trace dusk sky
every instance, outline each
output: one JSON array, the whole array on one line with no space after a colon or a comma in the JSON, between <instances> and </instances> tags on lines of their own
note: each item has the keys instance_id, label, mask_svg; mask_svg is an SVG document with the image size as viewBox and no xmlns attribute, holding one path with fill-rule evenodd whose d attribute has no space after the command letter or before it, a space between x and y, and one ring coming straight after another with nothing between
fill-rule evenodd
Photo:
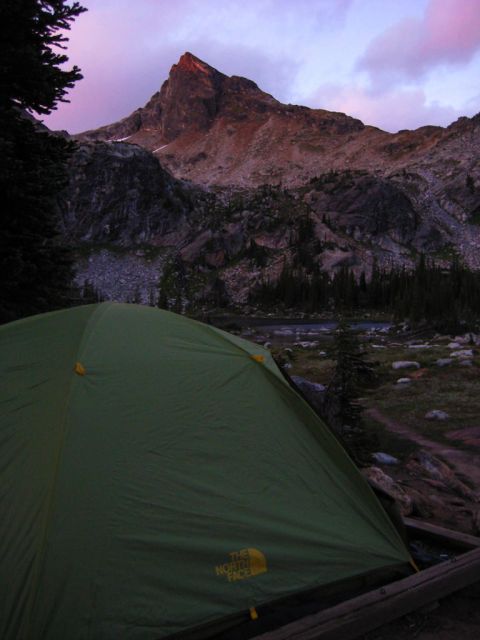
<instances>
[{"instance_id":1,"label":"dusk sky","mask_svg":"<svg viewBox=\"0 0 480 640\"><path fill-rule=\"evenodd\" d=\"M64 129L74 133L116 121L144 104L159 88L182 53L189 51L223 73L248 77L280 101L345 112L365 122L393 132L405 128L414 128L427 124L447 125L462 115L473 115L480 111L480 0L175 0L84 0L80 3L90 10L78 18L72 27L68 52L70 63L81 67L84 77L70 93L71 103L62 105L43 121L53 129Z\"/></svg>"}]
</instances>

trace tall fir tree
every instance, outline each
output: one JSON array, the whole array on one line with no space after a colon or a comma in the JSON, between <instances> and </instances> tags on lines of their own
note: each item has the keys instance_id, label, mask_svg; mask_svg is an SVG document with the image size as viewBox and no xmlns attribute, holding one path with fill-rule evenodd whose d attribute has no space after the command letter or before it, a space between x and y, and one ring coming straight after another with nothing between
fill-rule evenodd
<instances>
[{"instance_id":1,"label":"tall fir tree","mask_svg":"<svg viewBox=\"0 0 480 640\"><path fill-rule=\"evenodd\" d=\"M333 356L335 367L326 395L324 406L325 416L330 425L340 437L346 449L355 462L361 466L368 463L370 451L375 439L363 429L362 415L362 408L359 402L360 395L363 390L374 383L376 376L373 366L365 357L357 337L343 316L340 316L334 337Z\"/></svg>"},{"instance_id":2,"label":"tall fir tree","mask_svg":"<svg viewBox=\"0 0 480 640\"><path fill-rule=\"evenodd\" d=\"M355 427L359 425L361 408L357 400L361 389L371 383L375 376L372 366L364 357L357 337L344 317L340 315L334 336L333 355L335 362L335 369L329 387L329 391L334 393L338 402L338 416L341 426Z\"/></svg>"},{"instance_id":3,"label":"tall fir tree","mask_svg":"<svg viewBox=\"0 0 480 640\"><path fill-rule=\"evenodd\" d=\"M0 322L5 322L31 314L65 306L69 302L73 274L71 257L68 250L59 245L56 199L67 181L67 161L74 148L74 144L59 135L53 135L33 118L31 113L48 114L61 102L66 100L66 92L82 77L77 67L67 70L62 66L69 60L62 51L68 39L65 34L73 20L85 10L78 2L69 3L65 0L3 0L0 6L0 187L3 203L0 243Z\"/></svg>"}]
</instances>

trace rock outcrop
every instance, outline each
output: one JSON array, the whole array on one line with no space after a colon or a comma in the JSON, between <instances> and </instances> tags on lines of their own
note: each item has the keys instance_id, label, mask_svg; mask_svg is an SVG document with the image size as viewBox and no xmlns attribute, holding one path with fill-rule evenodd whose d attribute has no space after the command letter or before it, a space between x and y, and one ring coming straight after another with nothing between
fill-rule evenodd
<instances>
[{"instance_id":1,"label":"rock outcrop","mask_svg":"<svg viewBox=\"0 0 480 640\"><path fill-rule=\"evenodd\" d=\"M155 246L165 244L165 237L185 224L188 210L192 208L186 194L187 189L171 177L150 153L138 146L124 143L108 144L107 143L81 144L71 160L70 183L62 202L62 231L65 239L72 244L91 242L98 244L112 244L125 247L145 243Z\"/></svg>"},{"instance_id":2,"label":"rock outcrop","mask_svg":"<svg viewBox=\"0 0 480 640\"><path fill-rule=\"evenodd\" d=\"M184 245L188 245L197 232L192 226L192 221L208 200L202 191L181 183L164 170L153 155L139 146L123 143L108 144L103 142L81 143L71 159L69 184L59 200L62 240L77 250L77 284L90 295L92 287L100 298L148 303L154 304L158 298L158 284L166 262Z\"/></svg>"}]
</instances>

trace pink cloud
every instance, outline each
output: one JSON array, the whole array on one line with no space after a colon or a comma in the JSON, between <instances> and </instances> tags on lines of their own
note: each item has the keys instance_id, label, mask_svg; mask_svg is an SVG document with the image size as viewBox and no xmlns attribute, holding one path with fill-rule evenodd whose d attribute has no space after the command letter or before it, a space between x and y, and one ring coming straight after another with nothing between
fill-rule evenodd
<instances>
[{"instance_id":1,"label":"pink cloud","mask_svg":"<svg viewBox=\"0 0 480 640\"><path fill-rule=\"evenodd\" d=\"M445 126L465 114L465 110L457 110L452 107L427 102L424 91L420 89L390 89L383 94L380 100L376 94L358 86L340 86L331 84L320 86L309 102L313 106L346 113L351 116L361 119L365 124L372 125L391 132L395 132L401 129L414 129L428 124L433 125ZM471 115L475 114L475 106L472 105Z\"/></svg>"},{"instance_id":2,"label":"pink cloud","mask_svg":"<svg viewBox=\"0 0 480 640\"><path fill-rule=\"evenodd\" d=\"M432 68L439 65L469 62L480 48L480 6L476 0L430 0L422 19L407 18L390 27L371 42L358 64L359 68L367 70L375 81L392 82L397 75L409 78L419 78Z\"/></svg>"}]
</instances>

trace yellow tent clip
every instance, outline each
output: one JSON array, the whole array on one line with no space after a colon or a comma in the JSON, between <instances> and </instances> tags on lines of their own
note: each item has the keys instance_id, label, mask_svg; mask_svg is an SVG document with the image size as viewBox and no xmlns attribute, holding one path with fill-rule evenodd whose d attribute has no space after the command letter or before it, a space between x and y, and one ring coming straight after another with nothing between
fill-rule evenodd
<instances>
[{"instance_id":1,"label":"yellow tent clip","mask_svg":"<svg viewBox=\"0 0 480 640\"><path fill-rule=\"evenodd\" d=\"M262 363L265 361L265 356L259 354L255 354L250 356L251 359L257 362Z\"/></svg>"},{"instance_id":2,"label":"yellow tent clip","mask_svg":"<svg viewBox=\"0 0 480 640\"><path fill-rule=\"evenodd\" d=\"M84 366L79 362L76 362L74 368L75 373L76 373L81 376L83 376L86 374L86 370Z\"/></svg>"},{"instance_id":3,"label":"yellow tent clip","mask_svg":"<svg viewBox=\"0 0 480 640\"><path fill-rule=\"evenodd\" d=\"M254 620L258 619L258 614L255 607L250 607L250 609L249 610L251 619Z\"/></svg>"}]
</instances>

